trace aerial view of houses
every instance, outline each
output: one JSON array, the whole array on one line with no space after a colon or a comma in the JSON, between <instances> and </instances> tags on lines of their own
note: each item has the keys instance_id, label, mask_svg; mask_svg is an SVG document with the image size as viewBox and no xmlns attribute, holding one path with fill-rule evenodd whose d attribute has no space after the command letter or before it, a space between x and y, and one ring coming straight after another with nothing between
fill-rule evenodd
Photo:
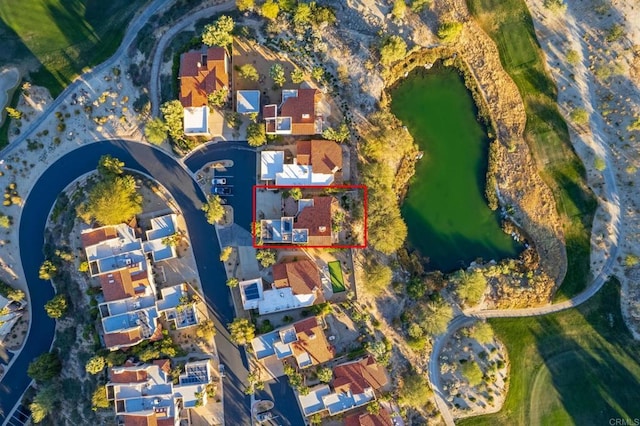
<instances>
[{"instance_id":1,"label":"aerial view of houses","mask_svg":"<svg viewBox=\"0 0 640 426\"><path fill-rule=\"evenodd\" d=\"M0 185L5 190L0 213L0 425L238 426L573 425L638 425L640 417L640 248L638 244L640 165L640 13L634 1L328 0L200 0L106 1L2 0L0 6Z\"/></svg>"}]
</instances>

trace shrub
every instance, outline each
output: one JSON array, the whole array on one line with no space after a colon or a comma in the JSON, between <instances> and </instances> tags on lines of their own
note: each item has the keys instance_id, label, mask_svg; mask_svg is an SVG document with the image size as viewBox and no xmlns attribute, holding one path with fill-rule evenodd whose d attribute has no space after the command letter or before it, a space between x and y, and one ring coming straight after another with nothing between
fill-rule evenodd
<instances>
[{"instance_id":1,"label":"shrub","mask_svg":"<svg viewBox=\"0 0 640 426\"><path fill-rule=\"evenodd\" d=\"M468 381L471 386L477 386L481 384L483 380L483 375L482 371L478 365L475 361L470 361L461 365L461 373L466 380Z\"/></svg>"},{"instance_id":2,"label":"shrub","mask_svg":"<svg viewBox=\"0 0 640 426\"><path fill-rule=\"evenodd\" d=\"M544 0L543 2L543 6L553 12L556 13L562 12L566 10L567 6L564 2L563 0Z\"/></svg>"},{"instance_id":3,"label":"shrub","mask_svg":"<svg viewBox=\"0 0 640 426\"><path fill-rule=\"evenodd\" d=\"M270 77L273 79L274 85L278 87L282 87L286 81L285 73L284 68L281 64L277 63L271 66L269 72Z\"/></svg>"},{"instance_id":4,"label":"shrub","mask_svg":"<svg viewBox=\"0 0 640 426\"><path fill-rule=\"evenodd\" d=\"M150 143L158 145L162 143L166 139L167 135L168 127L166 123L160 118L155 118L149 121L148 121L145 127L144 132L147 139Z\"/></svg>"},{"instance_id":5,"label":"shrub","mask_svg":"<svg viewBox=\"0 0 640 426\"><path fill-rule=\"evenodd\" d=\"M576 108L572 110L570 114L570 118L575 124L580 125L585 125L588 123L589 119L588 112L583 108Z\"/></svg>"},{"instance_id":6,"label":"shrub","mask_svg":"<svg viewBox=\"0 0 640 426\"><path fill-rule=\"evenodd\" d=\"M64 316L68 309L68 303L66 298L63 294L58 294L44 305L44 309L49 317L54 319L58 319Z\"/></svg>"},{"instance_id":7,"label":"shrub","mask_svg":"<svg viewBox=\"0 0 640 426\"><path fill-rule=\"evenodd\" d=\"M85 369L87 373L94 375L98 374L103 371L106 366L106 361L104 357L99 355L97 355L88 360L85 366Z\"/></svg>"},{"instance_id":8,"label":"shrub","mask_svg":"<svg viewBox=\"0 0 640 426\"><path fill-rule=\"evenodd\" d=\"M580 59L580 54L575 50L569 50L566 55L567 62L571 65L575 66L579 63Z\"/></svg>"},{"instance_id":9,"label":"shrub","mask_svg":"<svg viewBox=\"0 0 640 426\"><path fill-rule=\"evenodd\" d=\"M396 35L391 35L383 38L380 48L380 61L382 64L387 66L405 57L407 48L405 41L400 37Z\"/></svg>"},{"instance_id":10,"label":"shrub","mask_svg":"<svg viewBox=\"0 0 640 426\"><path fill-rule=\"evenodd\" d=\"M250 64L245 64L241 66L240 66L237 70L240 77L246 80L253 81L255 82L259 80L259 74L257 70L254 65Z\"/></svg>"},{"instance_id":11,"label":"shrub","mask_svg":"<svg viewBox=\"0 0 640 426\"><path fill-rule=\"evenodd\" d=\"M233 247L229 246L227 246L221 250L221 253L219 257L221 262L226 262L230 257L232 253L233 249Z\"/></svg>"},{"instance_id":12,"label":"shrub","mask_svg":"<svg viewBox=\"0 0 640 426\"><path fill-rule=\"evenodd\" d=\"M208 46L218 46L225 47L231 44L233 40L232 32L235 26L235 23L231 17L223 15L211 24L205 25L202 36L202 42Z\"/></svg>"},{"instance_id":13,"label":"shrub","mask_svg":"<svg viewBox=\"0 0 640 426\"><path fill-rule=\"evenodd\" d=\"M451 42L455 41L461 32L463 28L463 24L460 22L450 21L448 22L443 22L439 27L437 33L439 38L440 38L445 42Z\"/></svg>"},{"instance_id":14,"label":"shrub","mask_svg":"<svg viewBox=\"0 0 640 426\"><path fill-rule=\"evenodd\" d=\"M247 141L250 146L256 147L264 145L266 142L266 134L265 125L262 123L250 123L247 128Z\"/></svg>"},{"instance_id":15,"label":"shrub","mask_svg":"<svg viewBox=\"0 0 640 426\"><path fill-rule=\"evenodd\" d=\"M600 158L599 156L594 159L594 167L596 170L601 172L605 170L606 168L606 164L605 160L601 157Z\"/></svg>"}]
</instances>

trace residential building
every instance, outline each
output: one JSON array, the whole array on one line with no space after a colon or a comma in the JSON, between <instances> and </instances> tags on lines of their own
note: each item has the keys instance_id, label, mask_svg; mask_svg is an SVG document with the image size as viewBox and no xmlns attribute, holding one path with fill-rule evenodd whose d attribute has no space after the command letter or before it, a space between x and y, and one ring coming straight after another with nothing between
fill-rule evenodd
<instances>
[{"instance_id":1,"label":"residential building","mask_svg":"<svg viewBox=\"0 0 640 426\"><path fill-rule=\"evenodd\" d=\"M83 231L81 237L89 265L90 275L98 279L103 292L104 302L98 304L105 346L112 350L130 347L139 343L143 340L156 340L162 338L162 329L159 319L163 313L169 321L174 321L177 329L197 324L198 320L194 303L188 299L186 286L182 284L162 289L160 293L162 299L156 300L156 287L151 270L150 257L155 263L176 257L175 247L165 243L165 239L176 233L176 216L172 214L151 219L151 228L145 234L145 242L137 236L133 228L125 224L96 228Z\"/></svg>"},{"instance_id":2,"label":"residential building","mask_svg":"<svg viewBox=\"0 0 640 426\"><path fill-rule=\"evenodd\" d=\"M375 359L370 355L359 360L346 363L337 366L333 368L334 378L329 386L324 384L316 386L306 395L298 395L299 402L305 416L309 416L325 411L331 416L366 405L376 399L376 392L388 384L388 375L384 367L376 363Z\"/></svg>"},{"instance_id":3,"label":"residential building","mask_svg":"<svg viewBox=\"0 0 640 426\"><path fill-rule=\"evenodd\" d=\"M183 123L185 134L191 136L221 134L222 128L221 112L208 109L208 95L218 90L229 88L229 60L226 50L221 47L211 47L205 50L201 49L187 52L181 55L179 75L180 85L180 101L184 109ZM218 124L214 129L213 122Z\"/></svg>"},{"instance_id":4,"label":"residential building","mask_svg":"<svg viewBox=\"0 0 640 426\"><path fill-rule=\"evenodd\" d=\"M326 186L334 184L336 175L342 168L343 162L342 149L340 145L333 141L323 140L313 140L309 141L298 141L296 145L297 154L292 164L285 164L284 151L261 151L261 179L268 182L272 182L279 186Z\"/></svg>"},{"instance_id":5,"label":"residential building","mask_svg":"<svg viewBox=\"0 0 640 426\"><path fill-rule=\"evenodd\" d=\"M282 100L280 105L272 104L266 105L263 109L263 118L265 119L266 131L267 134L297 135L314 135L322 132L322 128L323 120L322 116L317 114L317 105L321 96L320 91L313 89L300 88L298 89L284 89L282 92Z\"/></svg>"},{"instance_id":6,"label":"residential building","mask_svg":"<svg viewBox=\"0 0 640 426\"><path fill-rule=\"evenodd\" d=\"M263 335L257 337L252 340L251 345L259 361L270 357L274 357L279 360L293 358L297 366L302 369L322 364L334 358L335 350L328 342L324 333L322 319L317 317L311 317Z\"/></svg>"},{"instance_id":7,"label":"residential building","mask_svg":"<svg viewBox=\"0 0 640 426\"><path fill-rule=\"evenodd\" d=\"M381 407L377 414L369 413L365 411L358 413L351 414L345 417L344 422L344 426L394 426L395 424L390 414L385 407Z\"/></svg>"},{"instance_id":8,"label":"residential building","mask_svg":"<svg viewBox=\"0 0 640 426\"><path fill-rule=\"evenodd\" d=\"M297 261L278 264L272 267L274 282L269 286L264 286L261 278L239 282L240 291L244 310L257 309L261 315L265 314L312 306L311 305L325 302L322 288L322 284L318 267L313 261L306 259Z\"/></svg>"},{"instance_id":9,"label":"residential building","mask_svg":"<svg viewBox=\"0 0 640 426\"><path fill-rule=\"evenodd\" d=\"M157 360L150 364L143 364L137 365L130 362L121 367L114 367L110 369L110 380L106 385L107 399L113 401L118 424L126 426L151 425L164 426L179 426L181 418L187 417L180 411L207 404L207 387L212 381L211 366L208 360L186 363L185 368L185 373L179 376L179 385L174 385L170 375L171 369L170 360Z\"/></svg>"},{"instance_id":10,"label":"residential building","mask_svg":"<svg viewBox=\"0 0 640 426\"><path fill-rule=\"evenodd\" d=\"M320 196L309 199L301 199L296 202L297 212L288 212L289 208L285 206L285 213L293 213L293 215L283 216L279 219L265 219L260 222L262 244L294 244L314 246L331 246L333 242L332 225L332 213L337 207L337 200L330 196Z\"/></svg>"}]
</instances>

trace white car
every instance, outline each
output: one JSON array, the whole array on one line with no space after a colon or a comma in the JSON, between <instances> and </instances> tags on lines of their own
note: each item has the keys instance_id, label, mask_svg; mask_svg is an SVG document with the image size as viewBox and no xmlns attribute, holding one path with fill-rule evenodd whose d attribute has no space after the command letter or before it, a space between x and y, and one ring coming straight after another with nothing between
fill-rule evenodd
<instances>
[{"instance_id":1,"label":"white car","mask_svg":"<svg viewBox=\"0 0 640 426\"><path fill-rule=\"evenodd\" d=\"M220 364L219 367L219 374L221 378L222 378L226 377L225 372L225 366L224 364Z\"/></svg>"},{"instance_id":2,"label":"white car","mask_svg":"<svg viewBox=\"0 0 640 426\"><path fill-rule=\"evenodd\" d=\"M215 185L226 185L226 178L215 178L212 180L212 184Z\"/></svg>"}]
</instances>

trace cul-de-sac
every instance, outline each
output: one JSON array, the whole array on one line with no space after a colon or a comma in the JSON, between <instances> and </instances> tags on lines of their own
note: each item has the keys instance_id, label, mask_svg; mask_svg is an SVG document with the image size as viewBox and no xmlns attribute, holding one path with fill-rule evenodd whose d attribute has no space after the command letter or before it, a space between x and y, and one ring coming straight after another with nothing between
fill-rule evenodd
<instances>
[{"instance_id":1,"label":"cul-de-sac","mask_svg":"<svg viewBox=\"0 0 640 426\"><path fill-rule=\"evenodd\" d=\"M639 426L640 417L640 4L627 0L0 0L0 188L5 188L0 214L0 425L235 426L591 425Z\"/></svg>"}]
</instances>

